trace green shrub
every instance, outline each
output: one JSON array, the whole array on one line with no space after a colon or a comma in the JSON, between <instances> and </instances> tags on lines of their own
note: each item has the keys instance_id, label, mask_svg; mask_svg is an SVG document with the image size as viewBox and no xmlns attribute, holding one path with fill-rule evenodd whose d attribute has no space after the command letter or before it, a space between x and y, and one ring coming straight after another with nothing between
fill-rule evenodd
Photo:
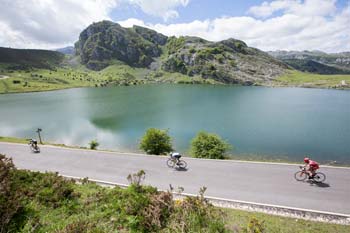
<instances>
[{"instance_id":1,"label":"green shrub","mask_svg":"<svg viewBox=\"0 0 350 233\"><path fill-rule=\"evenodd\" d=\"M210 204L204 197L205 187L202 187L199 193L199 196L193 197L187 197L180 201L175 201L175 208L173 213L169 218L169 223L166 232L209 232L215 232L222 233L229 232L225 226L225 216L224 212Z\"/></svg>"},{"instance_id":2,"label":"green shrub","mask_svg":"<svg viewBox=\"0 0 350 233\"><path fill-rule=\"evenodd\" d=\"M74 202L79 195L74 192L74 180L68 180L58 175L58 173L49 173L31 172L23 170L17 170L13 173L12 180L15 186L22 192L22 196L28 201L36 200L38 202L46 206L56 208L66 204L71 201Z\"/></svg>"},{"instance_id":3,"label":"green shrub","mask_svg":"<svg viewBox=\"0 0 350 233\"><path fill-rule=\"evenodd\" d=\"M162 130L154 128L151 128L147 130L145 134L141 140L140 147L140 149L144 150L147 154L153 154L158 155L168 153L172 151L172 146L171 139L169 135L167 130Z\"/></svg>"},{"instance_id":4,"label":"green shrub","mask_svg":"<svg viewBox=\"0 0 350 233\"><path fill-rule=\"evenodd\" d=\"M264 233L265 231L264 221L259 221L259 220L255 218L251 218L248 224L246 229L243 229L243 232L248 233Z\"/></svg>"},{"instance_id":5,"label":"green shrub","mask_svg":"<svg viewBox=\"0 0 350 233\"><path fill-rule=\"evenodd\" d=\"M89 144L90 149L95 150L96 150L99 145L100 144L96 141L98 140L92 140Z\"/></svg>"},{"instance_id":6,"label":"green shrub","mask_svg":"<svg viewBox=\"0 0 350 233\"><path fill-rule=\"evenodd\" d=\"M169 55L170 54L177 52L180 49L185 45L185 38L182 36L181 36L178 38L174 37L176 36L173 36L169 37L167 42L166 47L168 51Z\"/></svg>"},{"instance_id":7,"label":"green shrub","mask_svg":"<svg viewBox=\"0 0 350 233\"><path fill-rule=\"evenodd\" d=\"M225 159L225 154L228 150L232 148L233 147L226 142L219 136L218 135L205 132L199 132L196 136L196 137L192 139L191 144L191 153L193 157L200 158L221 159Z\"/></svg>"},{"instance_id":8,"label":"green shrub","mask_svg":"<svg viewBox=\"0 0 350 233\"><path fill-rule=\"evenodd\" d=\"M14 186L11 178L11 174L15 169L12 159L6 158L4 155L0 154L0 232L8 232L16 230L16 224L18 227L19 223L15 221L17 216L21 214L23 209L22 199L20 191L18 190Z\"/></svg>"}]
</instances>

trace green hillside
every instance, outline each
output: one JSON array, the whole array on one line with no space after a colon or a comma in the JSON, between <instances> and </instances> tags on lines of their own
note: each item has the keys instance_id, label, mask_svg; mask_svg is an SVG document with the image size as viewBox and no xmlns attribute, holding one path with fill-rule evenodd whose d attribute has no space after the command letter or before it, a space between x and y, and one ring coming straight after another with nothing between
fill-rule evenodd
<instances>
[{"instance_id":1,"label":"green hillside","mask_svg":"<svg viewBox=\"0 0 350 233\"><path fill-rule=\"evenodd\" d=\"M64 54L54 51L47 50L25 49L18 49L6 48L0 47L0 63L4 63L8 65L10 69L14 69L19 70L33 68L40 68L49 69L54 67L58 65L62 62L64 58Z\"/></svg>"}]
</instances>

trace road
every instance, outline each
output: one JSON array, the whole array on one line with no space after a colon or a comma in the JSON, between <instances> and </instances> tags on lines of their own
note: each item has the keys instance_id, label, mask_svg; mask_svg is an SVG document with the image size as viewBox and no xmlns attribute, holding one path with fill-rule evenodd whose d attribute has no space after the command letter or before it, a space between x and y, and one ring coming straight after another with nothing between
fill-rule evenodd
<instances>
[{"instance_id":1,"label":"road","mask_svg":"<svg viewBox=\"0 0 350 233\"><path fill-rule=\"evenodd\" d=\"M166 157L162 157L134 154L85 150L48 146L41 146L41 153L37 154L31 153L27 145L7 143L0 143L0 153L12 157L16 167L38 171L56 171L63 175L82 177L112 182L127 184L127 175L143 169L146 173L145 184L149 184L164 190L169 188L169 183L174 187L183 187L186 193L197 194L200 187L207 186L206 196L244 201L306 209L350 215L350 169L346 168L321 167L320 171L328 175L325 183L318 185L308 182L297 182L294 178L294 173L298 170L298 166L289 164L257 163L251 162L208 160L184 158L188 164L188 168L185 172L166 167Z\"/></svg>"}]
</instances>

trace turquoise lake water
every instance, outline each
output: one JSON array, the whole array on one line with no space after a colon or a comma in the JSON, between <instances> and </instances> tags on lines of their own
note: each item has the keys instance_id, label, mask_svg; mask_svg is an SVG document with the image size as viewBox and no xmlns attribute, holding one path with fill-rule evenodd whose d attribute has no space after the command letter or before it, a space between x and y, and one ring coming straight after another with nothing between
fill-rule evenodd
<instances>
[{"instance_id":1,"label":"turquoise lake water","mask_svg":"<svg viewBox=\"0 0 350 233\"><path fill-rule=\"evenodd\" d=\"M100 141L100 148L112 149L122 151L138 151L138 142L148 127L167 129L174 140L175 148L183 153L188 151L190 140L201 130L218 134L234 146L234 153L245 155L254 155L287 159L293 161L299 161L306 155L323 162L335 161L350 164L350 91L329 90L323 89L283 88L249 87L209 85L145 85L141 86L104 88L80 88L47 92L0 95L0 135L30 138L35 136L35 128L42 128L43 140L71 145L86 145L93 139Z\"/></svg>"}]
</instances>

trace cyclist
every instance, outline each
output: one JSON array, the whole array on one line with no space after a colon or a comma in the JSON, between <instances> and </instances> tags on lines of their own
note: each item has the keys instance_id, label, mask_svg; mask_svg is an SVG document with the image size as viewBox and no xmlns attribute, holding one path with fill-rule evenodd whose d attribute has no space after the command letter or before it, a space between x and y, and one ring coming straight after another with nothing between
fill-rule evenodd
<instances>
[{"instance_id":1,"label":"cyclist","mask_svg":"<svg viewBox=\"0 0 350 233\"><path fill-rule=\"evenodd\" d=\"M35 147L37 147L37 140L35 139L30 139L30 144L31 144Z\"/></svg>"},{"instance_id":2,"label":"cyclist","mask_svg":"<svg viewBox=\"0 0 350 233\"><path fill-rule=\"evenodd\" d=\"M172 152L171 151L170 156L176 160L176 165L178 165L178 163L181 157L181 154L177 152Z\"/></svg>"},{"instance_id":3,"label":"cyclist","mask_svg":"<svg viewBox=\"0 0 350 233\"><path fill-rule=\"evenodd\" d=\"M306 170L307 171L312 175L309 175L309 179L313 179L316 173L317 169L319 169L319 164L315 161L311 160L307 157L304 158L304 159Z\"/></svg>"}]
</instances>

